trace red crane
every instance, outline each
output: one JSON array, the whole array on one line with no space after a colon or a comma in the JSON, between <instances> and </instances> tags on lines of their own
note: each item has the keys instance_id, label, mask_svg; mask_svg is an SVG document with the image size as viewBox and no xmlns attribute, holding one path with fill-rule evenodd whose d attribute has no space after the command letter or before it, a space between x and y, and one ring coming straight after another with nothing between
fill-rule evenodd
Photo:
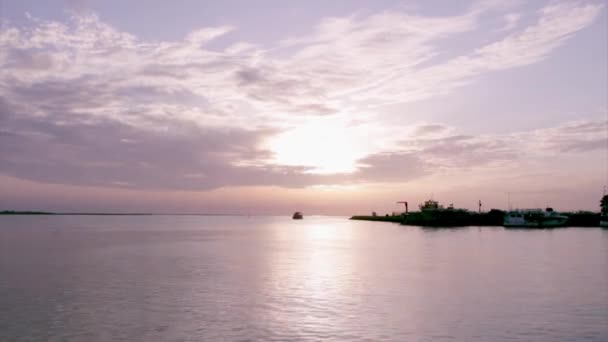
<instances>
[{"instance_id":1,"label":"red crane","mask_svg":"<svg viewBox=\"0 0 608 342\"><path fill-rule=\"evenodd\" d=\"M408 202L406 201L400 201L396 203L400 204L404 204L405 208L405 212L407 215L408 211Z\"/></svg>"}]
</instances>

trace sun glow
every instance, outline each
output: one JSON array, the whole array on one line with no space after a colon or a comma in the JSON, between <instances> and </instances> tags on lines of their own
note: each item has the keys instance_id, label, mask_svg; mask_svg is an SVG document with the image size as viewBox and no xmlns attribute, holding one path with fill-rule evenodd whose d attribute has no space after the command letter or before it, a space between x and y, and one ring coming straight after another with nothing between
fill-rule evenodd
<instances>
[{"instance_id":1,"label":"sun glow","mask_svg":"<svg viewBox=\"0 0 608 342\"><path fill-rule=\"evenodd\" d=\"M318 119L314 121L284 132L267 141L269 149L274 152L274 163L282 165L310 167L309 173L325 174L342 173L351 173L357 170L357 160L363 157L368 143L359 138L355 129L350 130L342 120L330 119Z\"/></svg>"}]
</instances>

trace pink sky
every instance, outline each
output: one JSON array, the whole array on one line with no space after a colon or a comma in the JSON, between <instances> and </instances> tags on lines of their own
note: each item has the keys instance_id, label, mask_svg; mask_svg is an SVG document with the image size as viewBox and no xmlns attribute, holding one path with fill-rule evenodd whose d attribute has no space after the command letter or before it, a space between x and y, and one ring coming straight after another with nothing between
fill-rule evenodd
<instances>
[{"instance_id":1,"label":"pink sky","mask_svg":"<svg viewBox=\"0 0 608 342\"><path fill-rule=\"evenodd\" d=\"M78 211L282 214L299 210L309 213L346 215L374 210L383 213L402 209L395 202L403 199L415 204L432 197L444 203L474 210L481 199L485 208L507 208L509 196L513 207L554 207L559 210L597 210L604 184L608 183L607 112L608 92L606 7L602 1L457 1L446 7L434 2L352 2L324 5L322 1L296 5L265 1L252 7L251 2L233 2L211 8L206 2L186 2L171 8L152 2L78 1L3 3L0 37L0 209Z\"/></svg>"}]
</instances>

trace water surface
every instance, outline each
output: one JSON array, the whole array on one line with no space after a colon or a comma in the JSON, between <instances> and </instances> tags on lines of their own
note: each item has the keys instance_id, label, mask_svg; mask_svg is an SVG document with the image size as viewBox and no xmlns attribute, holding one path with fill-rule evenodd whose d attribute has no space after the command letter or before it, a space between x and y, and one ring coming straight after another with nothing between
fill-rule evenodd
<instances>
[{"instance_id":1,"label":"water surface","mask_svg":"<svg viewBox=\"0 0 608 342\"><path fill-rule=\"evenodd\" d=\"M0 216L0 341L311 341L608 341L608 230L581 228L546 230L506 230L496 227L449 229L424 229L379 222L350 221L343 218L309 217L297 222L285 217L136 216Z\"/></svg>"}]
</instances>

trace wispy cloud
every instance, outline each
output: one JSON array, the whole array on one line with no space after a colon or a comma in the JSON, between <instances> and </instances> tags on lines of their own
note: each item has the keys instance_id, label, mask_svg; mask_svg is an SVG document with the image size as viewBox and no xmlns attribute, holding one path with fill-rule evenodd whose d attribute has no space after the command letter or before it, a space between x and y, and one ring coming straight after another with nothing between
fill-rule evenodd
<instances>
[{"instance_id":1,"label":"wispy cloud","mask_svg":"<svg viewBox=\"0 0 608 342\"><path fill-rule=\"evenodd\" d=\"M420 100L449 93L487 73L529 65L543 60L576 32L590 25L603 9L601 3L561 2L540 9L533 24L524 27L517 14L504 14L505 21L492 28L505 31L503 37L446 59L442 42L474 31L493 29L480 27L480 18L489 11L510 10L488 1L478 2L459 16L432 17L396 12L323 19L310 34L288 38L270 47L242 41L220 49L210 47L210 43L239 28L231 26L210 27L193 31L179 41L149 42L117 29L84 10L75 11L67 24L29 16L29 27L8 26L0 32L0 113L2 148L1 173L48 182L210 189L230 185L266 185L299 186L329 183L392 181L419 177L436 165L454 167L517 157L509 137L442 136L454 130L434 123L415 128L418 137L405 145L377 148L366 157L356 156L361 169L349 175L316 175L309 172L314 165L281 165L272 155L277 152L262 146L264 140L288 129L297 128L301 120L347 114L367 125L382 105ZM543 147L572 151L591 149L599 143L597 139L578 139L571 132L586 128L582 125L533 133ZM411 169L409 178L388 169L390 165Z\"/></svg>"},{"instance_id":2,"label":"wispy cloud","mask_svg":"<svg viewBox=\"0 0 608 342\"><path fill-rule=\"evenodd\" d=\"M504 16L504 23L505 21L504 27L503 27L498 31L508 31L512 30L516 27L520 20L522 16L520 13L510 13L505 15Z\"/></svg>"},{"instance_id":3,"label":"wispy cloud","mask_svg":"<svg viewBox=\"0 0 608 342\"><path fill-rule=\"evenodd\" d=\"M399 75L386 84L364 93L363 99L372 102L397 103L418 100L452 92L457 88L473 81L482 74L490 72L525 66L541 61L552 51L561 45L576 32L589 25L599 14L602 6L598 4L587 4L583 5L573 2L569 2L548 6L539 11L537 22L531 26L526 27L521 31L511 33L502 39L478 48L473 52L452 59L446 62L395 74Z\"/></svg>"}]
</instances>

